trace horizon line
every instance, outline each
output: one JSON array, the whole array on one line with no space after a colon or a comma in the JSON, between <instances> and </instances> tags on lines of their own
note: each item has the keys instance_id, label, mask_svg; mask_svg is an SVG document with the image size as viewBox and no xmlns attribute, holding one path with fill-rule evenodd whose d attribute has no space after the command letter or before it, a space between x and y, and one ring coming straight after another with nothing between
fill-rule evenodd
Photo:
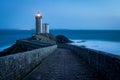
<instances>
[{"instance_id":1,"label":"horizon line","mask_svg":"<svg viewBox=\"0 0 120 80\"><path fill-rule=\"evenodd\" d=\"M52 30L120 30L120 29L49 29ZM0 29L1 30L29 30L27 31L32 30L36 30L34 29Z\"/></svg>"}]
</instances>

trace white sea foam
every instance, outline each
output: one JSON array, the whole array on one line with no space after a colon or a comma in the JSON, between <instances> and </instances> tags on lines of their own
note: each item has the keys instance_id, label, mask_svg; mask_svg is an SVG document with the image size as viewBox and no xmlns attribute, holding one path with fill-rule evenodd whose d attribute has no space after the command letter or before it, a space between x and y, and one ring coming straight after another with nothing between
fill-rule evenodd
<instances>
[{"instance_id":1,"label":"white sea foam","mask_svg":"<svg viewBox=\"0 0 120 80\"><path fill-rule=\"evenodd\" d=\"M71 43L71 44L79 46L83 46L83 45L87 47L88 48L89 48L102 51L114 54L120 55L120 42L116 42L104 41L94 41L90 40L86 41L77 40L73 40L74 42L75 43Z\"/></svg>"}]
</instances>

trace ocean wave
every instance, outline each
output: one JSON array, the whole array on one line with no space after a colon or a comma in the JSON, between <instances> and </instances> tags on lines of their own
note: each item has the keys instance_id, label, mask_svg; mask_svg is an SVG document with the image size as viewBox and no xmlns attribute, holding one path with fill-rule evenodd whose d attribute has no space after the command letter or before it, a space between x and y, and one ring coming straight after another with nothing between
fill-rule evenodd
<instances>
[{"instance_id":1,"label":"ocean wave","mask_svg":"<svg viewBox=\"0 0 120 80\"><path fill-rule=\"evenodd\" d=\"M120 42L104 41L91 40L87 40L82 42L82 40L74 40L73 39L74 43L71 43L71 44L79 46L85 46L85 47L97 50L107 52L113 54L120 55L120 47L119 49L120 45Z\"/></svg>"}]
</instances>

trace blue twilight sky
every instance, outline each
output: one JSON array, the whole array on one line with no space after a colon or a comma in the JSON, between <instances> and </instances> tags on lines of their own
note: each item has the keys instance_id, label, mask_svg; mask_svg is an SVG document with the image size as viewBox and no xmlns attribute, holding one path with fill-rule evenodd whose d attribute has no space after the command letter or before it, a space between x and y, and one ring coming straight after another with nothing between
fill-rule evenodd
<instances>
[{"instance_id":1,"label":"blue twilight sky","mask_svg":"<svg viewBox=\"0 0 120 80\"><path fill-rule=\"evenodd\" d=\"M120 0L0 0L0 29L34 29L35 27L35 15L39 9L43 17L43 22L47 22L50 24L50 28L53 29L115 29L120 30Z\"/></svg>"}]
</instances>

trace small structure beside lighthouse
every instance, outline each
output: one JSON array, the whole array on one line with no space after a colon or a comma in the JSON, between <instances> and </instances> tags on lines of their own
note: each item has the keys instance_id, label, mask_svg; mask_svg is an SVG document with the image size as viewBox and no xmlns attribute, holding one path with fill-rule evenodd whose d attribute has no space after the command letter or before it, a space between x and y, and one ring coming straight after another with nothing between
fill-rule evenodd
<instances>
[{"instance_id":1,"label":"small structure beside lighthouse","mask_svg":"<svg viewBox=\"0 0 120 80\"><path fill-rule=\"evenodd\" d=\"M42 27L42 32L45 33L49 33L49 24L48 23L44 23Z\"/></svg>"},{"instance_id":2,"label":"small structure beside lighthouse","mask_svg":"<svg viewBox=\"0 0 120 80\"><path fill-rule=\"evenodd\" d=\"M42 33L42 14L41 16L40 12L38 12L35 17L36 21L36 33L37 35Z\"/></svg>"}]
</instances>

